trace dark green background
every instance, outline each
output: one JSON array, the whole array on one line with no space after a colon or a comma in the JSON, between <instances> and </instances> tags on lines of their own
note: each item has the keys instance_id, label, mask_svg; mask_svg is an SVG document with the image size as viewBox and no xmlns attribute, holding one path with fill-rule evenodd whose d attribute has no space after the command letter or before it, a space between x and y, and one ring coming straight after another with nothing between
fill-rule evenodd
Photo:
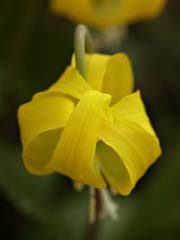
<instances>
[{"instance_id":1,"label":"dark green background","mask_svg":"<svg viewBox=\"0 0 180 240\"><path fill-rule=\"evenodd\" d=\"M48 1L36 0L0 0L0 7L0 235L1 239L7 239L32 240L36 239L51 240L60 239L65 240L87 239L87 219L88 189L79 194L73 191L71 181L65 177L56 174L46 177L34 177L25 171L21 158L21 147L16 117L16 112L19 105L29 100L34 93L47 87L57 79L69 62L73 49L73 34L75 26L63 18L53 16L48 10ZM117 223L108 218L100 223L99 239L104 240L129 239L148 240L180 240L180 0L169 0L167 7L161 16L154 20L141 22L130 26L128 37L121 47L119 44L119 50L128 53L132 61L136 80L136 87L141 90L149 114L160 138L163 151L163 156L150 168L145 176L140 181L130 196L126 197L117 196L113 198L119 205L119 213L120 217ZM113 52L112 48L105 51Z\"/></svg>"}]
</instances>

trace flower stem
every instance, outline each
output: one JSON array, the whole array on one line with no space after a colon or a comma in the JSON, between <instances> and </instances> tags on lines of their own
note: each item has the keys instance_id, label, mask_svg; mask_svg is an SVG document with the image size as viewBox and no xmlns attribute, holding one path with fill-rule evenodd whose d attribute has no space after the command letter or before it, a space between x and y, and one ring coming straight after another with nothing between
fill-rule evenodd
<instances>
[{"instance_id":1,"label":"flower stem","mask_svg":"<svg viewBox=\"0 0 180 240\"><path fill-rule=\"evenodd\" d=\"M98 189L94 189L94 193L95 203L96 205L94 215L95 213L94 217L94 221L88 224L87 235L86 240L96 240L98 236L99 222L99 216L101 212L102 208L102 202L100 194L100 191Z\"/></svg>"},{"instance_id":2,"label":"flower stem","mask_svg":"<svg viewBox=\"0 0 180 240\"><path fill-rule=\"evenodd\" d=\"M88 52L92 52L92 43L90 34L86 26L81 24L76 27L74 39L74 49L75 53L76 67L81 75L82 75L85 80L87 76L86 69L86 65L85 56L86 50L87 48Z\"/></svg>"}]
</instances>

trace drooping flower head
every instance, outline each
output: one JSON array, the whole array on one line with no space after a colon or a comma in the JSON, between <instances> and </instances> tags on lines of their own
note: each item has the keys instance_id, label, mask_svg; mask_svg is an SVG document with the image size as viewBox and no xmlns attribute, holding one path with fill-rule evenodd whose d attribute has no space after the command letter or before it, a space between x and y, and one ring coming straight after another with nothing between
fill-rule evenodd
<instances>
[{"instance_id":1,"label":"drooping flower head","mask_svg":"<svg viewBox=\"0 0 180 240\"><path fill-rule=\"evenodd\" d=\"M19 108L18 115L19 123L21 131L21 138L23 146L23 155L24 163L28 171L37 175L44 175L57 172L65 175L76 181L98 188L105 188L109 184L119 193L125 195L129 194L141 176L142 177L150 165L158 158L161 153L158 139L153 129L146 113L144 105L139 91L132 93L134 84L132 71L130 61L126 55L120 53L112 56L96 54L87 54L86 58L87 80L83 79L75 67L74 57L71 64L65 71L58 81L45 91L35 94L30 102L26 103Z\"/></svg>"},{"instance_id":2,"label":"drooping flower head","mask_svg":"<svg viewBox=\"0 0 180 240\"><path fill-rule=\"evenodd\" d=\"M83 23L100 28L105 28L113 25L122 24L128 24L136 21L142 19L148 18L152 18L156 16L161 12L164 7L167 0L50 0L50 6L53 12L57 14L63 15L74 21L78 23Z\"/></svg>"}]
</instances>

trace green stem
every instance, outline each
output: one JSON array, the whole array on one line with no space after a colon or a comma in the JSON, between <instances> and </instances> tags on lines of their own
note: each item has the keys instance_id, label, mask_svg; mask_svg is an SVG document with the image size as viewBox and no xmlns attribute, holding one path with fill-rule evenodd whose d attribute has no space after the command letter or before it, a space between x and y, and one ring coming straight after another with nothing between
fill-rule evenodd
<instances>
[{"instance_id":1,"label":"green stem","mask_svg":"<svg viewBox=\"0 0 180 240\"><path fill-rule=\"evenodd\" d=\"M92 49L92 44L90 34L86 26L82 25L78 25L76 28L75 32L74 43L75 57L76 63L76 67L84 79L86 79L87 75L86 70L86 62L85 58L86 48L90 53Z\"/></svg>"}]
</instances>

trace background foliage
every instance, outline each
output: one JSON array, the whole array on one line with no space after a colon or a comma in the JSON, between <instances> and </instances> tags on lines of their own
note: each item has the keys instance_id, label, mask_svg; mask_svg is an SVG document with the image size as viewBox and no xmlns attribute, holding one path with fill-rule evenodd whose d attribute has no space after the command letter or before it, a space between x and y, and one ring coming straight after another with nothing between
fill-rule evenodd
<instances>
[{"instance_id":1,"label":"background foliage","mask_svg":"<svg viewBox=\"0 0 180 240\"><path fill-rule=\"evenodd\" d=\"M87 211L88 193L87 189L81 193L75 193L70 180L60 175L55 175L44 177L35 177L27 173L22 163L21 156L21 148L16 117L17 107L30 99L35 92L46 88L57 79L69 62L73 49L73 39L74 25L63 18L53 16L48 10L48 1L42 0L5 0L0 0L0 7L0 149L0 206L1 210L0 225L0 236L4 239L24 239L28 240L35 239L51 240L60 239L86 239L87 229ZM115 223L108 219L101 222L99 238L104 240L129 239L147 240L154 239L173 240L180 239L180 114L180 13L180 0L169 0L167 8L160 17L152 21L138 23L130 26L127 40L115 48L129 54L133 64L137 88L141 89L148 112L151 117L154 126L161 140L163 155L148 171L131 195L127 197L114 197L119 204L119 221ZM115 49L108 49L110 53Z\"/></svg>"}]
</instances>

